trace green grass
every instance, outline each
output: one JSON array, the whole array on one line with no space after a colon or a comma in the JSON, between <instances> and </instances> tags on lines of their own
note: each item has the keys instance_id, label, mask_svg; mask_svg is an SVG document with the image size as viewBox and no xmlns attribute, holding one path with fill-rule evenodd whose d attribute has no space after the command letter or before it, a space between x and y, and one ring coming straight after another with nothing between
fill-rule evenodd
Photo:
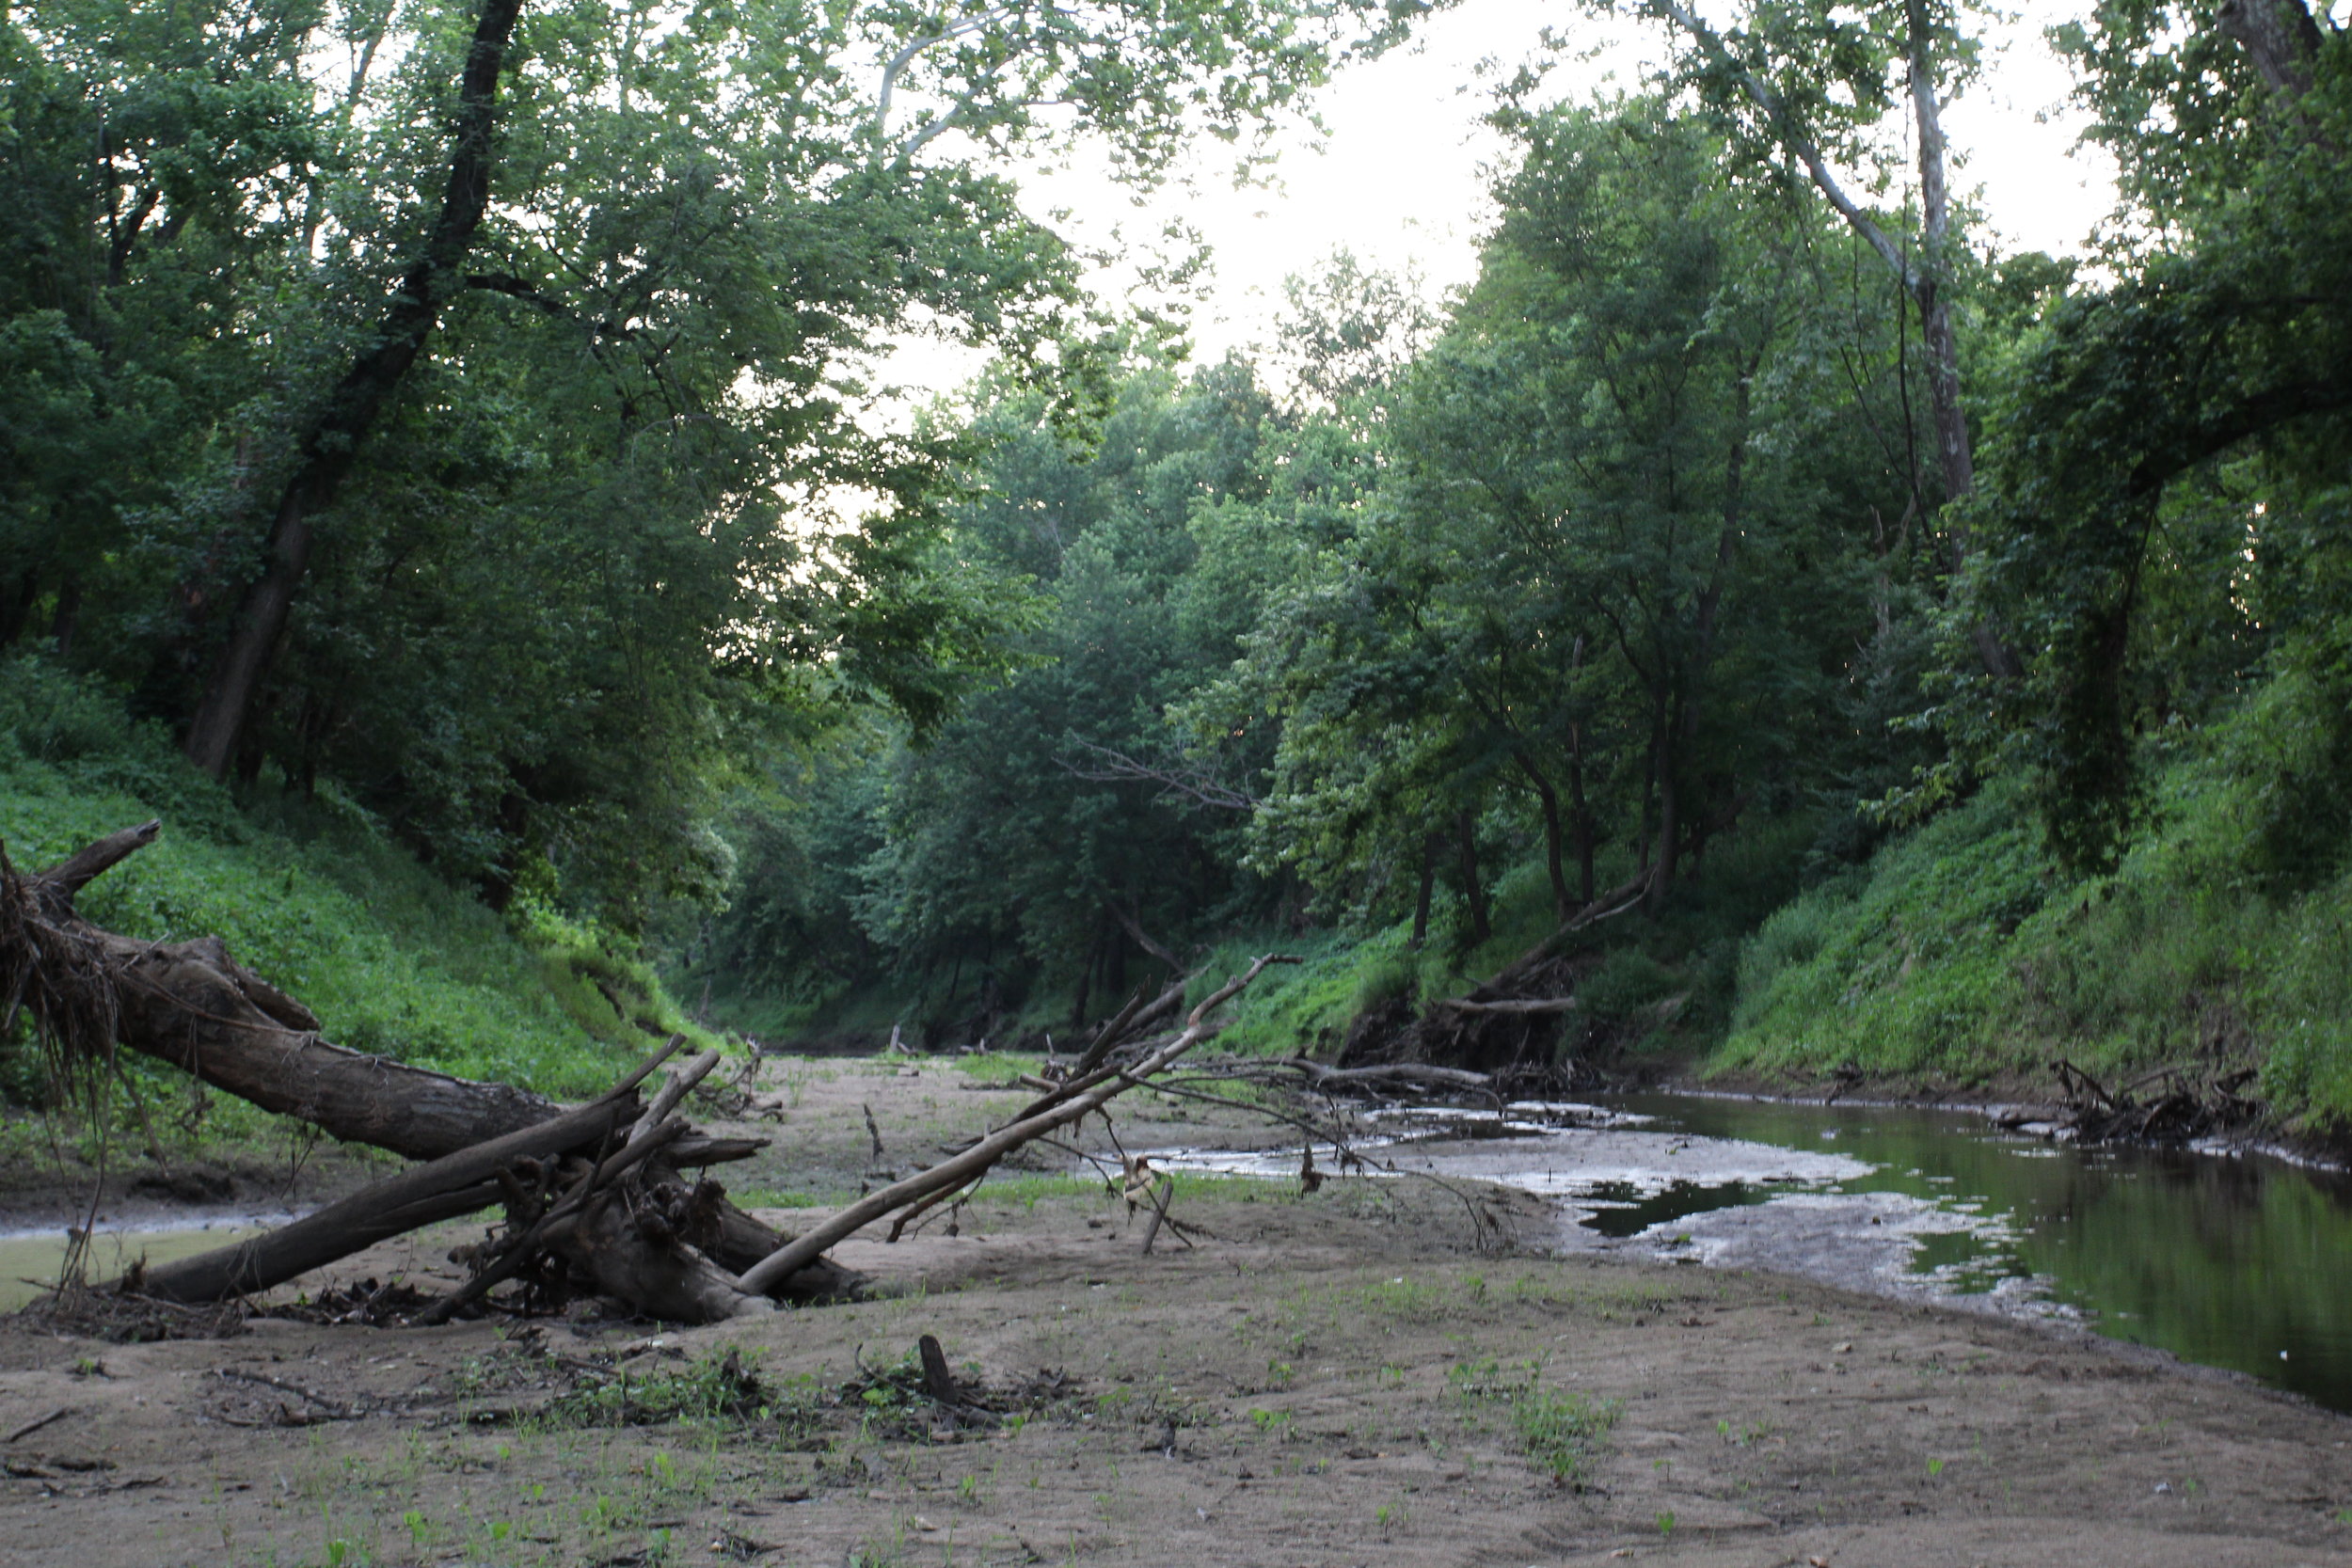
<instances>
[{"instance_id":1,"label":"green grass","mask_svg":"<svg viewBox=\"0 0 2352 1568\"><path fill-rule=\"evenodd\" d=\"M1494 1357L1478 1361L1459 1363L1448 1370L1448 1383L1470 1419L1484 1407L1500 1407L1504 1413L1522 1450L1549 1472L1556 1484L1576 1485L1623 1409L1617 1402L1543 1386L1541 1363L1532 1361L1519 1368L1503 1368Z\"/></svg>"},{"instance_id":2,"label":"green grass","mask_svg":"<svg viewBox=\"0 0 2352 1568\"><path fill-rule=\"evenodd\" d=\"M1851 1067L1878 1075L1932 1075L1966 1084L2006 1073L2045 1076L2059 1056L2102 1072L2175 1062L2259 1066L2263 1091L2290 1121L2309 1127L2352 1123L2352 871L2324 868L2299 886L2284 883L2261 854L2263 775L2247 768L2226 727L2214 747L2171 761L2160 775L2153 821L2112 875L2069 879L2052 863L2017 792L1994 787L1882 851L1867 869L1804 894L1771 917L1742 951L1733 1027L1713 1067L1803 1079Z\"/></svg>"},{"instance_id":3,"label":"green grass","mask_svg":"<svg viewBox=\"0 0 2352 1568\"><path fill-rule=\"evenodd\" d=\"M89 886L78 907L96 925L151 942L219 935L234 958L313 1008L332 1039L356 1049L570 1097L594 1092L650 1047L652 1033L687 1026L652 974L612 934L542 908L526 908L510 923L417 863L359 809L327 788L308 801L259 792L244 803L185 765L160 733L126 721L112 695L32 658L0 660L0 839L20 870L43 865L112 831L159 816L163 836ZM36 1089L21 1047L0 1047L7 1072L0 1085L21 1099Z\"/></svg>"}]
</instances>

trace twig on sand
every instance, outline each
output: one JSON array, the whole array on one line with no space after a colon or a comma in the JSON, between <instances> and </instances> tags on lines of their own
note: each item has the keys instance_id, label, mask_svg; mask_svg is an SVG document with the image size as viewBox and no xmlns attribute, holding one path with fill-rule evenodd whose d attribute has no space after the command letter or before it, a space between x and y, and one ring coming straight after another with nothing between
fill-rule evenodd
<instances>
[{"instance_id":1,"label":"twig on sand","mask_svg":"<svg viewBox=\"0 0 2352 1568\"><path fill-rule=\"evenodd\" d=\"M72 1406L61 1406L19 1427L8 1434L6 1442L14 1443L72 1414Z\"/></svg>"}]
</instances>

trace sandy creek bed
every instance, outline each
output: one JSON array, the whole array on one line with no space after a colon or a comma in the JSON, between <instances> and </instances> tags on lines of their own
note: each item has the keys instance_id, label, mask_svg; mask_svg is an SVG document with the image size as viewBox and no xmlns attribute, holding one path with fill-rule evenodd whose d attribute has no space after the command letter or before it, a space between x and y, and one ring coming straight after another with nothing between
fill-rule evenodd
<instances>
[{"instance_id":1,"label":"sandy creek bed","mask_svg":"<svg viewBox=\"0 0 2352 1568\"><path fill-rule=\"evenodd\" d=\"M57 1409L68 1414L1 1449L0 1532L10 1563L1472 1563L1665 1562L1734 1565L2352 1564L2352 1421L2231 1378L2069 1333L1767 1274L1558 1250L1560 1216L1537 1198L1487 1194L1512 1246L1478 1251L1457 1199L1422 1182L1196 1183L1176 1210L1207 1234L1146 1257L1121 1206L1029 1177L911 1243L853 1242L840 1255L901 1293L745 1325L660 1334L644 1323L462 1324L424 1332L261 1323L240 1338L119 1347L0 1326L0 1436ZM854 1190L868 1162L860 1104L872 1106L896 1166L1008 1105L946 1067L785 1062L771 1068L783 1149L734 1184L771 1192ZM956 1432L899 1402L841 1392L867 1367L895 1363L925 1331L1015 1419ZM768 1401L738 1417L608 1427L619 1370L643 1392L704 1383L733 1346ZM448 1279L455 1227L355 1259L341 1275ZM1120 1129L1129 1148L1204 1141L1167 1105L1136 1106Z\"/></svg>"}]
</instances>

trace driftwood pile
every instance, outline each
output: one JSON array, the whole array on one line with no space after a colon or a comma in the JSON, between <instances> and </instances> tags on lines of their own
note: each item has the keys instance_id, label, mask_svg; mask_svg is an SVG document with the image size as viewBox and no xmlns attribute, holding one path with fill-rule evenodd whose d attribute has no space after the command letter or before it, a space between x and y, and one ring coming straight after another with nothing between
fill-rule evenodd
<instances>
[{"instance_id":1,"label":"driftwood pile","mask_svg":"<svg viewBox=\"0 0 2352 1568\"><path fill-rule=\"evenodd\" d=\"M2066 1102L2061 1126L2080 1143L2182 1144L2253 1126L2263 1121L2263 1104L2239 1093L2259 1075L2255 1068L2241 1068L2202 1076L2178 1067L2160 1068L2110 1089L2074 1063L2060 1059L2056 1069Z\"/></svg>"},{"instance_id":2,"label":"driftwood pile","mask_svg":"<svg viewBox=\"0 0 2352 1568\"><path fill-rule=\"evenodd\" d=\"M266 1110L297 1118L338 1139L379 1147L419 1163L292 1224L232 1246L125 1275L116 1291L189 1305L247 1297L421 1227L502 1206L504 1226L467 1255L471 1275L460 1289L408 1314L408 1322L437 1323L479 1307L492 1290L513 1283L524 1307L553 1307L578 1293L616 1298L653 1317L704 1323L771 1311L778 1300L813 1301L854 1295L860 1280L821 1256L834 1243L894 1212L919 1212L966 1191L1014 1150L1093 1114L1216 1032L1209 1015L1279 958L1265 958L1194 1008L1175 1034L1137 1041L1137 1030L1181 1006L1181 984L1145 1006L1140 998L1104 1026L1070 1074L1002 1127L938 1164L866 1197L799 1238L781 1234L731 1204L718 1181L681 1175L754 1155L768 1140L710 1136L675 1114L685 1095L719 1063L714 1052L673 1070L648 1104L638 1091L678 1050L677 1038L596 1101L571 1107L508 1085L473 1082L351 1051L328 1041L308 1008L233 961L217 937L173 944L137 942L89 925L72 906L81 888L159 836L157 822L115 833L42 873L22 877L0 859L0 1029L26 1011L54 1067L87 1085L115 1069L118 1046L163 1060Z\"/></svg>"}]
</instances>

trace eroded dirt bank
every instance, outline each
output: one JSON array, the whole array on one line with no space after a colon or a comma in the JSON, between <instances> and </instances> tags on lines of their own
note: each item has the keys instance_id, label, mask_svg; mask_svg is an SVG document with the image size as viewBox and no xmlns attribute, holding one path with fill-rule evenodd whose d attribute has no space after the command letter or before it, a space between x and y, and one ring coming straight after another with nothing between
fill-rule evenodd
<instances>
[{"instance_id":1,"label":"eroded dirt bank","mask_svg":"<svg viewBox=\"0 0 2352 1568\"><path fill-rule=\"evenodd\" d=\"M464 1323L426 1332L262 1322L239 1339L119 1346L0 1327L0 1437L59 1409L68 1414L1 1446L0 1520L11 1561L30 1564L402 1563L1551 1563L1638 1560L1725 1565L2352 1564L2352 1421L2224 1379L1986 1317L1915 1307L1772 1275L1476 1249L1456 1200L1423 1185L1331 1180L1315 1193L1229 1181L1190 1186L1176 1211L1209 1233L1144 1257L1123 1206L1036 1178L1010 1180L947 1234L842 1252L904 1295L682 1334L634 1323ZM816 1140L818 1184L850 1182L870 1155L860 1103L894 1147L961 1129L995 1101L938 1069L842 1064L781 1103L784 1138ZM463 1232L378 1249L342 1275L450 1274L439 1253ZM910 1354L923 1333L937 1337L973 1409L947 1412L924 1394ZM1523 1249L1547 1233L1548 1216L1524 1199L1502 1210Z\"/></svg>"}]
</instances>

